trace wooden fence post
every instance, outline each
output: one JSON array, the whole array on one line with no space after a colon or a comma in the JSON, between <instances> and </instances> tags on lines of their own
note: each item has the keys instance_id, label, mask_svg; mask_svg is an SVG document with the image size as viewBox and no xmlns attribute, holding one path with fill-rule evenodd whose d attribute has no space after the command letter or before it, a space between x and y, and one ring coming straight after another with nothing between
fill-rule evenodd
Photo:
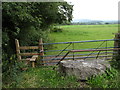
<instances>
[{"instance_id":1,"label":"wooden fence post","mask_svg":"<svg viewBox=\"0 0 120 90\"><path fill-rule=\"evenodd\" d=\"M35 62L33 60L32 62L32 66L34 69L35 65Z\"/></svg>"},{"instance_id":2,"label":"wooden fence post","mask_svg":"<svg viewBox=\"0 0 120 90\"><path fill-rule=\"evenodd\" d=\"M21 60L21 56L19 55L20 53L20 51L19 46L20 48L19 42L16 38L15 40L16 47L16 51L18 59L19 60Z\"/></svg>"},{"instance_id":3,"label":"wooden fence post","mask_svg":"<svg viewBox=\"0 0 120 90\"><path fill-rule=\"evenodd\" d=\"M120 37L120 33L116 33L115 36L114 40L115 39L119 39L119 40L115 40L114 43L114 47L116 47L120 48ZM114 57L114 59L119 60L120 60L120 50L115 50L117 51L113 51L115 52ZM117 53L117 54L116 55L116 53Z\"/></svg>"},{"instance_id":4,"label":"wooden fence post","mask_svg":"<svg viewBox=\"0 0 120 90\"><path fill-rule=\"evenodd\" d=\"M42 37L39 41L39 45L40 53L40 57L41 63L44 63L46 62L42 61L44 54L44 49L42 43L43 45ZM41 64L43 65L45 64Z\"/></svg>"}]
</instances>

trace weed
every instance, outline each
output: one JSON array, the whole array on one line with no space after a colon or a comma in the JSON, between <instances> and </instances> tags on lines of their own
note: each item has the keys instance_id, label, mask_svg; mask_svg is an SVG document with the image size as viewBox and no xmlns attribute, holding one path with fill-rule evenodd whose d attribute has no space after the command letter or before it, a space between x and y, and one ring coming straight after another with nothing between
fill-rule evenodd
<instances>
[{"instance_id":1,"label":"weed","mask_svg":"<svg viewBox=\"0 0 120 90\"><path fill-rule=\"evenodd\" d=\"M120 85L119 74L117 70L113 68L111 68L105 71L107 72L101 75L91 77L88 81L88 85L89 83L92 87L103 88L120 88Z\"/></svg>"},{"instance_id":2,"label":"weed","mask_svg":"<svg viewBox=\"0 0 120 90\"><path fill-rule=\"evenodd\" d=\"M50 67L51 66L47 67L44 67L30 68L25 72L24 72L19 76L18 77L17 82L11 85L13 86L10 87L17 88L72 88L79 87L80 84L77 81L76 77L72 76L67 76L65 77L61 75L56 71L55 72L52 68L54 67Z\"/></svg>"}]
</instances>

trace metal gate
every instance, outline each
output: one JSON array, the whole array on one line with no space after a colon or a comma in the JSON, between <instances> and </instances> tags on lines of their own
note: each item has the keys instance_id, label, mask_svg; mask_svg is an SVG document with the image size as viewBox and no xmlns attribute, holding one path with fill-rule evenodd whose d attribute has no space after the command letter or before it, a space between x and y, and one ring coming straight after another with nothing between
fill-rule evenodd
<instances>
[{"instance_id":1,"label":"metal gate","mask_svg":"<svg viewBox=\"0 0 120 90\"><path fill-rule=\"evenodd\" d=\"M114 39L108 39L106 40L96 40L82 41L66 42L50 43L45 43L41 44L44 46L51 45L55 46L53 45L58 45L58 47L63 44L64 44L64 45L63 49L59 50L47 50L43 51L43 53L47 53L44 55L40 57L43 59L41 59L43 62L43 64L48 65L53 65L58 63L59 61L64 60L76 60L85 59L83 60L88 59L99 59L97 58L102 59L111 60L115 55L117 52L115 51L119 50L119 47L114 47L114 41L118 41ZM82 44L84 47L84 44L87 44L89 46L90 43L92 43L94 48L89 48L85 49L87 48L83 49L81 47L83 47L79 44ZM57 52L52 54L53 55L47 54L48 53L47 52L51 53L53 52ZM78 49L74 48L77 46L76 45L80 47L79 49ZM96 45L95 47L94 44L96 43L99 43L97 44ZM113 42L112 43L112 44L109 43Z\"/></svg>"},{"instance_id":2,"label":"metal gate","mask_svg":"<svg viewBox=\"0 0 120 90\"><path fill-rule=\"evenodd\" d=\"M50 43L43 43L41 38L39 41L39 42L38 46L21 46L20 47L19 42L16 38L15 43L16 41L16 50L18 58L18 60L23 61L28 61L32 62L32 66L35 67L35 65L36 61L42 65L53 65L57 64L62 60L76 60L85 59L83 60L90 59L103 59L110 60L115 56L117 52L115 51L120 50L120 48L119 47L114 45L114 42L116 42L120 40L120 39L112 39L100 40L96 40L80 41L66 42ZM36 50L33 52L31 52L27 53L21 51L23 50L34 50L32 49ZM27 58L23 59L22 58L23 56L27 56Z\"/></svg>"}]
</instances>

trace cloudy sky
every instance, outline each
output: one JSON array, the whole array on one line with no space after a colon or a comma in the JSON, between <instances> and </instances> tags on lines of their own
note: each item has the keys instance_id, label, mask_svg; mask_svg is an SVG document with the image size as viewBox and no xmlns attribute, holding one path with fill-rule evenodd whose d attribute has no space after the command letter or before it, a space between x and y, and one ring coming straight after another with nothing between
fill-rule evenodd
<instances>
[{"instance_id":1,"label":"cloudy sky","mask_svg":"<svg viewBox=\"0 0 120 90\"><path fill-rule=\"evenodd\" d=\"M118 3L120 0L65 0L69 2L70 2L74 5L73 18L74 16L73 20L80 19L84 19L99 20L118 20Z\"/></svg>"}]
</instances>

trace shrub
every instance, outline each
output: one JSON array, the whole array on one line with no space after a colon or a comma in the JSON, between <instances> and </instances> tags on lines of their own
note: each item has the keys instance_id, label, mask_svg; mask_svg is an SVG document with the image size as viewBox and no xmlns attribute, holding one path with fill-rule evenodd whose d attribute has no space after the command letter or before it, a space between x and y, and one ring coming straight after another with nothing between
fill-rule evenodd
<instances>
[{"instance_id":1,"label":"shrub","mask_svg":"<svg viewBox=\"0 0 120 90\"><path fill-rule=\"evenodd\" d=\"M2 82L3 80L2 84L3 82L3 87L5 87L9 86L10 88L10 85L16 82L16 79L19 73L20 75L21 71L21 68L25 67L24 63L20 62L17 61L16 56L17 55L13 55L9 58L8 59L7 54L4 53L2 56L2 64L3 62L2 67Z\"/></svg>"},{"instance_id":2,"label":"shrub","mask_svg":"<svg viewBox=\"0 0 120 90\"><path fill-rule=\"evenodd\" d=\"M62 32L62 28L54 27L51 29L51 32Z\"/></svg>"}]
</instances>

